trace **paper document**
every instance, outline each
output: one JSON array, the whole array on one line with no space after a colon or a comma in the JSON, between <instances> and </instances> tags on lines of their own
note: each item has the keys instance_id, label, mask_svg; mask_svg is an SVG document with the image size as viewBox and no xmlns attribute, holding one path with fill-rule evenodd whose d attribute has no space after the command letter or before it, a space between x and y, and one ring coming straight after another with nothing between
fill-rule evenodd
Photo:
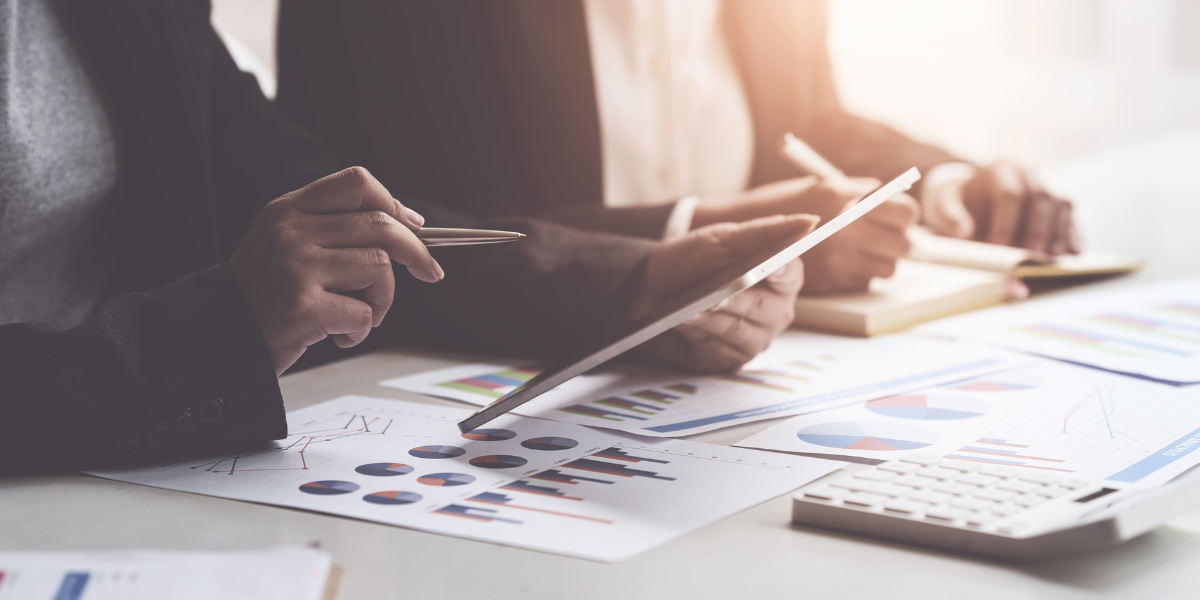
<instances>
[{"instance_id":1,"label":"paper document","mask_svg":"<svg viewBox=\"0 0 1200 600\"><path fill-rule=\"evenodd\" d=\"M835 469L843 463L675 440L648 439L507 414L486 428L460 435L455 426L470 410L358 396L346 396L288 414L290 437L266 449L134 470L93 472L95 476L193 493L299 508L605 562L616 562L788 492Z\"/></svg>"},{"instance_id":2,"label":"paper document","mask_svg":"<svg viewBox=\"0 0 1200 600\"><path fill-rule=\"evenodd\" d=\"M992 309L933 322L918 328L918 332L960 339L975 339L1035 354L1167 382L1185 384L1200 383L1200 280L1193 279L1123 288L1113 291L1083 292Z\"/></svg>"},{"instance_id":3,"label":"paper document","mask_svg":"<svg viewBox=\"0 0 1200 600\"><path fill-rule=\"evenodd\" d=\"M0 600L214 600L321 600L326 597L327 582L332 564L329 554L310 548L278 548L258 551L219 552L127 551L84 552L0 552Z\"/></svg>"},{"instance_id":4,"label":"paper document","mask_svg":"<svg viewBox=\"0 0 1200 600\"><path fill-rule=\"evenodd\" d=\"M1200 392L1200 388L1179 388L1043 359L1036 365L926 390L873 400L863 404L793 418L739 442L737 446L888 460L916 453L1103 480L1110 485L1147 487L1161 485L1200 462Z\"/></svg>"},{"instance_id":5,"label":"paper document","mask_svg":"<svg viewBox=\"0 0 1200 600\"><path fill-rule=\"evenodd\" d=\"M624 367L576 378L515 410L522 415L609 428L650 436L684 436L748 422L821 410L1012 367L1026 360L979 346L951 343L914 336L884 336L869 340L787 331L770 348L737 373L711 376L691 376L656 369ZM421 373L380 382L387 387L485 405L499 398L538 373L537 365L475 364Z\"/></svg>"}]
</instances>

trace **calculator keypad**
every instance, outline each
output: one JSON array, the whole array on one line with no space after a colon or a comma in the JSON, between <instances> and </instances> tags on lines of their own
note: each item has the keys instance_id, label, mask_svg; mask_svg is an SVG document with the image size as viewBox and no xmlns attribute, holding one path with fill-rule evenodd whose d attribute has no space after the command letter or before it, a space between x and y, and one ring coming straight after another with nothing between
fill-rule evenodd
<instances>
[{"instance_id":1,"label":"calculator keypad","mask_svg":"<svg viewBox=\"0 0 1200 600\"><path fill-rule=\"evenodd\" d=\"M1055 498L1090 485L1090 481L1075 478L1065 479L1052 473L1035 472L926 455L914 455L846 475L827 483L818 483L803 490L806 497L846 506L945 524L955 524L978 528L990 528Z\"/></svg>"}]
</instances>

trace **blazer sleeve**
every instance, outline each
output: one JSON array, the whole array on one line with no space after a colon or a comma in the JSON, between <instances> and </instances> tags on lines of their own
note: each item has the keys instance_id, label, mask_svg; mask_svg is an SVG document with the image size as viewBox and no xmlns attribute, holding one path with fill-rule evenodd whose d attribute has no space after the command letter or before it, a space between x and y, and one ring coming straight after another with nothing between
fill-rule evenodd
<instances>
[{"instance_id":1,"label":"blazer sleeve","mask_svg":"<svg viewBox=\"0 0 1200 600\"><path fill-rule=\"evenodd\" d=\"M81 326L63 331L28 323L0 326L0 382L4 383L0 411L0 475L108 466L123 459L151 459L210 445L243 444L281 438L287 435L282 400L269 354L246 298L225 264L221 264L190 275L155 291L119 296L100 305Z\"/></svg>"}]
</instances>

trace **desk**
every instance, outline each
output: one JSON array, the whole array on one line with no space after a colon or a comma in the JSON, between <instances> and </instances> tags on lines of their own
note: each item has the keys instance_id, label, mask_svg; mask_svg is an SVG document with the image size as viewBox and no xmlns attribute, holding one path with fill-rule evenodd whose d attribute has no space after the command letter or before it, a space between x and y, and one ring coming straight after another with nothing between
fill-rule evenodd
<instances>
[{"instance_id":1,"label":"desk","mask_svg":"<svg viewBox=\"0 0 1200 600\"><path fill-rule=\"evenodd\" d=\"M385 598L543 598L548 600L618 598L900 598L988 600L994 598L1172 598L1185 596L1200 579L1200 512L1187 515L1142 538L1105 552L1035 565L1008 565L889 543L789 526L790 498L782 497L617 565L606 565L313 513L191 495L79 476L54 476L0 480L0 550L40 550L138 548L221 550L319 542L346 568L346 600ZM1199 275L1200 197L1181 176L1200 166L1200 138L1183 138L1067 168L1050 178L1051 185L1080 199L1083 225L1090 238L1116 241L1109 249L1140 254L1150 260L1146 273L1101 284L1114 286L1142 280ZM376 386L373 382L389 377L456 364L470 357L389 349L282 378L281 384L289 411L349 393L438 403L442 402ZM1125 166L1134 170L1122 178L1149 176L1156 182L1153 188L1094 185L1086 171L1117 176ZM730 444L776 422L766 421L694 436L693 440ZM1173 163L1184 170L1172 174L1155 172ZM1191 158L1180 163L1181 151Z\"/></svg>"}]
</instances>

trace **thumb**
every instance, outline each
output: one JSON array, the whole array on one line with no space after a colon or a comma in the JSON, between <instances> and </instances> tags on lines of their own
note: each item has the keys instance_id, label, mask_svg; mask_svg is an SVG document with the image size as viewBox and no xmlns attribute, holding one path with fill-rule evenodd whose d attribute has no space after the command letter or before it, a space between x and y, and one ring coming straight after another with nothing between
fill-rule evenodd
<instances>
[{"instance_id":1,"label":"thumb","mask_svg":"<svg viewBox=\"0 0 1200 600\"><path fill-rule=\"evenodd\" d=\"M811 232L820 220L818 216L806 214L794 214L760 218L735 224L730 223L713 230L717 242L730 251L739 254L750 254L770 249L778 249L800 240Z\"/></svg>"}]
</instances>

